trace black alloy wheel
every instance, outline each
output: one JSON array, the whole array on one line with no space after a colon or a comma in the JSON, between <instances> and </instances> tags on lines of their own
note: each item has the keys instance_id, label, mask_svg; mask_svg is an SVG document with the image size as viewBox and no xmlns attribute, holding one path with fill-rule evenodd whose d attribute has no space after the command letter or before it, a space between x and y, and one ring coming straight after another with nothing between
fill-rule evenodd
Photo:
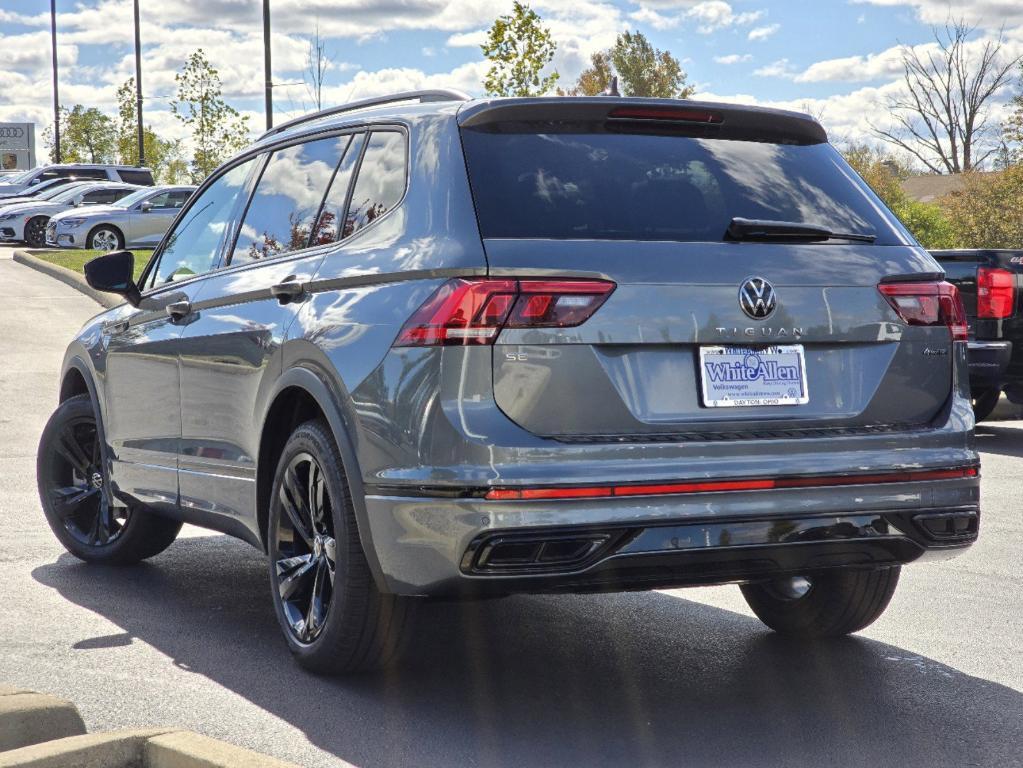
<instances>
[{"instance_id":1,"label":"black alloy wheel","mask_svg":"<svg viewBox=\"0 0 1023 768\"><path fill-rule=\"evenodd\" d=\"M133 564L164 551L175 539L182 525L180 520L158 515L145 506L111 503L110 482L94 408L88 393L67 398L57 407L43 431L37 457L37 481L41 504L48 523L61 544L73 555L88 562L122 565Z\"/></svg>"},{"instance_id":2,"label":"black alloy wheel","mask_svg":"<svg viewBox=\"0 0 1023 768\"><path fill-rule=\"evenodd\" d=\"M42 491L47 494L67 533L79 543L89 547L104 546L114 543L125 529L130 513L127 507L112 507L103 491L105 474L102 464L98 432L94 418L83 415L64 422L52 443L48 481Z\"/></svg>"},{"instance_id":3,"label":"black alloy wheel","mask_svg":"<svg viewBox=\"0 0 1023 768\"><path fill-rule=\"evenodd\" d=\"M285 617L295 641L305 644L315 641L324 628L331 605L336 577L337 552L331 498L322 469L316 459L309 452L301 452L293 457L285 470L278 494L282 512L274 532L276 585Z\"/></svg>"},{"instance_id":4,"label":"black alloy wheel","mask_svg":"<svg viewBox=\"0 0 1023 768\"><path fill-rule=\"evenodd\" d=\"M25 240L30 246L39 248L46 246L46 230L48 219L44 217L35 217L26 223L24 232Z\"/></svg>"}]
</instances>

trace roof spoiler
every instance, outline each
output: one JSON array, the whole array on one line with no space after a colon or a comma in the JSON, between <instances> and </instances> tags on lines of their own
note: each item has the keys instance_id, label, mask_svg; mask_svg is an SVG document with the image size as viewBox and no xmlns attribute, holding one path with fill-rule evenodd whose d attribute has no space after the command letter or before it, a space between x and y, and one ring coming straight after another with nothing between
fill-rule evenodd
<instances>
[{"instance_id":1,"label":"roof spoiler","mask_svg":"<svg viewBox=\"0 0 1023 768\"><path fill-rule=\"evenodd\" d=\"M601 129L626 132L677 133L691 132L717 138L795 144L816 144L828 142L827 133L819 123L808 115L782 110L698 101L597 96L593 97L551 97L483 100L467 104L460 109L457 120L462 127L482 130L563 132L585 130L584 124L599 125Z\"/></svg>"}]
</instances>

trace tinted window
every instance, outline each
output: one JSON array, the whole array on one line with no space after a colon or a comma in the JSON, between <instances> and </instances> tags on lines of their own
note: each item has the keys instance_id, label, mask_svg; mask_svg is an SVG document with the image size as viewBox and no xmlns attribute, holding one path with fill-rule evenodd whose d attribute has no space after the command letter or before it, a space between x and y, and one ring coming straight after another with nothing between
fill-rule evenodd
<instances>
[{"instance_id":1,"label":"tinted window","mask_svg":"<svg viewBox=\"0 0 1023 768\"><path fill-rule=\"evenodd\" d=\"M312 244L323 244L337 241L341 236L341 223L344 217L344 210L351 181L365 138L365 134L359 134L353 138L332 181L324 202L312 239Z\"/></svg>"},{"instance_id":2,"label":"tinted window","mask_svg":"<svg viewBox=\"0 0 1023 768\"><path fill-rule=\"evenodd\" d=\"M151 173L146 170L120 170L117 172L122 181L128 183L137 184L146 186L150 186L154 184L154 180Z\"/></svg>"},{"instance_id":3,"label":"tinted window","mask_svg":"<svg viewBox=\"0 0 1023 768\"><path fill-rule=\"evenodd\" d=\"M578 134L490 133L468 130L462 134L472 188L484 237L576 239L580 238L699 241L721 241L732 217L818 224L835 231L877 234L877 244L898 244L904 240L880 203L829 144L795 145L672 136L599 133Z\"/></svg>"},{"instance_id":4,"label":"tinted window","mask_svg":"<svg viewBox=\"0 0 1023 768\"><path fill-rule=\"evenodd\" d=\"M180 191L165 191L145 199L151 206L152 210L172 210L183 207L184 203L189 198L189 193Z\"/></svg>"},{"instance_id":5,"label":"tinted window","mask_svg":"<svg viewBox=\"0 0 1023 768\"><path fill-rule=\"evenodd\" d=\"M259 181L241 227L230 262L238 263L271 257L307 247L321 203L350 138L346 136L328 138L284 148L273 153Z\"/></svg>"},{"instance_id":6,"label":"tinted window","mask_svg":"<svg viewBox=\"0 0 1023 768\"><path fill-rule=\"evenodd\" d=\"M83 195L83 203L96 204L102 204L111 203L122 198L132 191L128 189L107 189L103 190L97 190Z\"/></svg>"},{"instance_id":7,"label":"tinted window","mask_svg":"<svg viewBox=\"0 0 1023 768\"><path fill-rule=\"evenodd\" d=\"M346 237L362 228L395 206L403 195L406 181L406 143L403 133L393 131L371 132L354 187L342 236Z\"/></svg>"},{"instance_id":8,"label":"tinted window","mask_svg":"<svg viewBox=\"0 0 1023 768\"><path fill-rule=\"evenodd\" d=\"M221 241L231 222L231 216L245 188L245 183L252 168L253 160L249 160L233 168L216 179L190 207L167 240L149 284L151 287L209 271L215 265Z\"/></svg>"}]
</instances>

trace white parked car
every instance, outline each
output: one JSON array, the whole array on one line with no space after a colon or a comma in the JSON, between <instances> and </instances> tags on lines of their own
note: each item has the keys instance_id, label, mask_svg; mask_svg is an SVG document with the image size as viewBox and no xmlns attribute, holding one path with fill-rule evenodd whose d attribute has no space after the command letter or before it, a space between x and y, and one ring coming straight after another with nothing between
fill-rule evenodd
<instances>
[{"instance_id":1,"label":"white parked car","mask_svg":"<svg viewBox=\"0 0 1023 768\"><path fill-rule=\"evenodd\" d=\"M152 248L157 245L177 214L195 190L195 186L163 186L141 189L109 205L69 210L52 217L46 231L46 244L63 247L94 249L108 251L124 248Z\"/></svg>"},{"instance_id":2,"label":"white parked car","mask_svg":"<svg viewBox=\"0 0 1023 768\"><path fill-rule=\"evenodd\" d=\"M143 186L152 186L154 181L151 169L124 165L104 164L55 164L36 168L13 175L0 178L0 198L20 195L34 186L55 178L70 177L86 180L120 182Z\"/></svg>"},{"instance_id":3,"label":"white parked car","mask_svg":"<svg viewBox=\"0 0 1023 768\"><path fill-rule=\"evenodd\" d=\"M122 183L110 182L98 182L80 186L76 185L47 200L37 200L6 207L0 212L0 241L23 241L33 247L41 247L45 246L46 227L51 216L66 210L98 204L109 204L126 196L141 187Z\"/></svg>"}]
</instances>

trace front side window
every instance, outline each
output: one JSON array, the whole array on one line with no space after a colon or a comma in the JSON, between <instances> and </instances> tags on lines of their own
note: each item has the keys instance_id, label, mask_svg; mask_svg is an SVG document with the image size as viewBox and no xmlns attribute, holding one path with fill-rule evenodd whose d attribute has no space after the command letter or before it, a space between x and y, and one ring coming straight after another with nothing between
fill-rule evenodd
<instances>
[{"instance_id":1,"label":"front side window","mask_svg":"<svg viewBox=\"0 0 1023 768\"><path fill-rule=\"evenodd\" d=\"M342 237L347 237L381 216L396 205L404 194L407 162L405 137L403 133L396 131L374 131L370 136L358 173L350 203Z\"/></svg>"},{"instance_id":2,"label":"front side window","mask_svg":"<svg viewBox=\"0 0 1023 768\"><path fill-rule=\"evenodd\" d=\"M263 259L306 248L322 202L335 171L350 141L350 136L331 137L283 148L273 153L256 187L232 253L231 263L236 264Z\"/></svg>"},{"instance_id":3,"label":"front side window","mask_svg":"<svg viewBox=\"0 0 1023 768\"><path fill-rule=\"evenodd\" d=\"M183 198L174 196L180 194L170 191L165 191L147 198L147 201L150 205L152 210L157 210L172 209L181 207L185 199L187 199L187 195Z\"/></svg>"},{"instance_id":4,"label":"front side window","mask_svg":"<svg viewBox=\"0 0 1023 768\"><path fill-rule=\"evenodd\" d=\"M190 207L184 217L177 222L177 226L167 239L149 283L149 287L154 287L207 272L215 266L221 242L231 223L231 217L245 191L246 182L253 167L253 158L234 167L215 180Z\"/></svg>"}]
</instances>

